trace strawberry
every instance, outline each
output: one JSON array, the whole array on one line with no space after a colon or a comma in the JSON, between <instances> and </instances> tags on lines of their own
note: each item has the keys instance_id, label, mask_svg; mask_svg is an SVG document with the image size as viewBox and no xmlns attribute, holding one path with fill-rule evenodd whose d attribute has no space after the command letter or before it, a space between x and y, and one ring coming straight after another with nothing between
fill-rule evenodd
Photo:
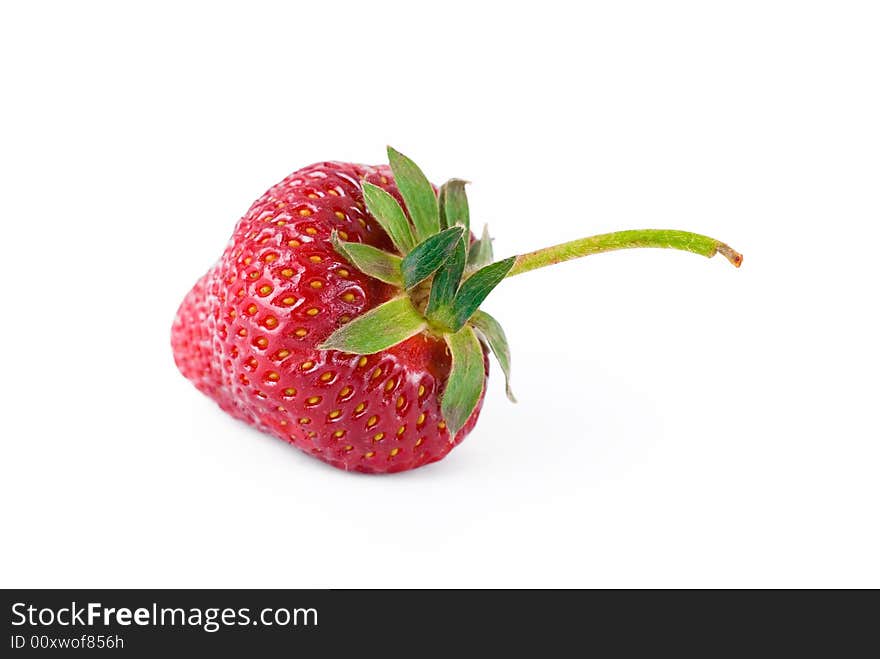
<instances>
[{"instance_id":1,"label":"strawberry","mask_svg":"<svg viewBox=\"0 0 880 659\"><path fill-rule=\"evenodd\" d=\"M507 277L575 257L628 247L669 247L711 256L719 251L738 267L742 257L720 241L695 234L668 230L626 231L587 238L494 262L488 233L476 241L471 234L464 182L453 178L437 191L412 161L389 147L390 167L324 161L297 171L267 191L239 221L221 258L192 288L177 311L171 338L175 361L183 375L230 414L288 442L338 468L370 473L405 471L441 459L472 430L480 413L489 369L488 353L493 351L509 383L510 355L503 329L478 306L498 283Z\"/></svg>"}]
</instances>

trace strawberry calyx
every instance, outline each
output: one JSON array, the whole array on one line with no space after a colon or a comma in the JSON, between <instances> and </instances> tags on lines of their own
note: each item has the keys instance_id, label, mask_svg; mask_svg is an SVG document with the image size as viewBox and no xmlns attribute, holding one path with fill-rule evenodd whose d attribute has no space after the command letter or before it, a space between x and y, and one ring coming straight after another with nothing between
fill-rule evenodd
<instances>
[{"instance_id":1,"label":"strawberry calyx","mask_svg":"<svg viewBox=\"0 0 880 659\"><path fill-rule=\"evenodd\" d=\"M677 249L711 257L719 252L738 268L743 256L719 240L679 230L630 230L584 238L493 262L492 241L485 226L479 239L471 241L470 219L464 179L450 179L436 192L419 167L407 157L388 146L389 163L404 202L403 206L388 192L363 180L361 184L367 209L387 233L398 253L391 253L362 243L342 241L335 231L330 238L336 251L361 272L400 289L396 296L337 329L319 348L357 354L376 354L425 331L445 340L452 357L452 367L441 401L441 411L453 435L463 426L477 405L486 383L482 344L494 354L505 376L508 399L516 402L510 388L510 350L501 324L479 308L490 292L505 278L582 256L622 249L649 247Z\"/></svg>"}]
</instances>

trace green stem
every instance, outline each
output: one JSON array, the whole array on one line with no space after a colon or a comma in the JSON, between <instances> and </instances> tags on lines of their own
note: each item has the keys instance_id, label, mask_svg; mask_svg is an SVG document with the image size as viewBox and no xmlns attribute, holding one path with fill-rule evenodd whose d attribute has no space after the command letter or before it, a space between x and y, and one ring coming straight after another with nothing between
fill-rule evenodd
<instances>
[{"instance_id":1,"label":"green stem","mask_svg":"<svg viewBox=\"0 0 880 659\"><path fill-rule=\"evenodd\" d=\"M589 237L576 240L545 248L516 257L514 264L506 276L510 277L539 268L590 255L614 250L636 248L667 248L687 251L711 258L717 253L721 254L737 268L741 265L743 256L727 245L710 237L684 231L644 229L623 231Z\"/></svg>"}]
</instances>

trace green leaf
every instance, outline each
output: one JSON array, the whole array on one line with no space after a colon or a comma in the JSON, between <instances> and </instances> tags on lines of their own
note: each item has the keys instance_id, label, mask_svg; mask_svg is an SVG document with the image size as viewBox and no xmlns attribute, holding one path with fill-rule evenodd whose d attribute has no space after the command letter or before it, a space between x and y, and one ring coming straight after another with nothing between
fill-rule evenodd
<instances>
[{"instance_id":1,"label":"green leaf","mask_svg":"<svg viewBox=\"0 0 880 659\"><path fill-rule=\"evenodd\" d=\"M466 326L454 334L450 334L445 337L452 356L452 367L441 402L441 412L453 437L462 428L475 409L483 390L485 379L485 373L482 347L471 326Z\"/></svg>"},{"instance_id":2,"label":"green leaf","mask_svg":"<svg viewBox=\"0 0 880 659\"><path fill-rule=\"evenodd\" d=\"M511 402L517 402L510 385L511 360L509 347L505 333L499 322L487 313L478 309L473 315L469 322L486 341L494 354L505 376L506 393L508 398Z\"/></svg>"},{"instance_id":3,"label":"green leaf","mask_svg":"<svg viewBox=\"0 0 880 659\"><path fill-rule=\"evenodd\" d=\"M456 245L451 256L437 271L434 277L425 314L432 322L450 328L454 322L452 311L454 301L464 269L466 255L465 236Z\"/></svg>"},{"instance_id":4,"label":"green leaf","mask_svg":"<svg viewBox=\"0 0 880 659\"><path fill-rule=\"evenodd\" d=\"M386 283L403 287L403 279L401 273L401 265L403 261L400 257L366 244L341 241L336 230L331 233L331 241L336 251L352 265L365 274Z\"/></svg>"},{"instance_id":5,"label":"green leaf","mask_svg":"<svg viewBox=\"0 0 880 659\"><path fill-rule=\"evenodd\" d=\"M426 326L425 318L415 309L408 297L404 296L390 300L337 329L325 342L317 347L322 350L335 350L356 354L373 354L393 346L421 332Z\"/></svg>"},{"instance_id":6,"label":"green leaf","mask_svg":"<svg viewBox=\"0 0 880 659\"><path fill-rule=\"evenodd\" d=\"M467 266L468 270L476 270L492 262L493 256L492 242L488 230L488 226L484 225L482 235L480 239L471 244L468 255Z\"/></svg>"},{"instance_id":7,"label":"green leaf","mask_svg":"<svg viewBox=\"0 0 880 659\"><path fill-rule=\"evenodd\" d=\"M464 234L464 229L460 227L453 227L428 238L417 246L403 259L401 267L405 288L410 289L423 281L436 271L450 256Z\"/></svg>"},{"instance_id":8,"label":"green leaf","mask_svg":"<svg viewBox=\"0 0 880 659\"><path fill-rule=\"evenodd\" d=\"M489 265L482 268L469 277L461 286L453 303L453 315L454 323L450 329L457 330L465 324L492 290L501 282L513 266L516 257L509 258Z\"/></svg>"},{"instance_id":9,"label":"green leaf","mask_svg":"<svg viewBox=\"0 0 880 659\"><path fill-rule=\"evenodd\" d=\"M405 214L395 198L381 188L364 181L362 185L363 194L367 208L384 229L400 252L404 254L410 251L415 244L410 225Z\"/></svg>"},{"instance_id":10,"label":"green leaf","mask_svg":"<svg viewBox=\"0 0 880 659\"><path fill-rule=\"evenodd\" d=\"M438 203L433 188L419 167L410 159L389 146L387 150L390 164L396 184L402 195L407 209L415 227L416 242L421 242L440 230Z\"/></svg>"},{"instance_id":11,"label":"green leaf","mask_svg":"<svg viewBox=\"0 0 880 659\"><path fill-rule=\"evenodd\" d=\"M440 218L441 224L444 228L459 225L464 227L466 231L470 231L469 211L467 197L465 189L466 181L459 179L451 179L441 186L439 196Z\"/></svg>"}]
</instances>

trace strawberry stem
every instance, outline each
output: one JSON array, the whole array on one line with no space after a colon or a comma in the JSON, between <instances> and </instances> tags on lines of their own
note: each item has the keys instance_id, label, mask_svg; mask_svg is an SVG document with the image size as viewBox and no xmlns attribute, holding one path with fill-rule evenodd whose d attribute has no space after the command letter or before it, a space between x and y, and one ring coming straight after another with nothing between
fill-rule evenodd
<instances>
[{"instance_id":1,"label":"strawberry stem","mask_svg":"<svg viewBox=\"0 0 880 659\"><path fill-rule=\"evenodd\" d=\"M644 229L623 231L588 237L545 248L517 256L512 267L506 276L510 277L539 268L590 255L622 249L639 248L667 248L687 251L711 258L717 253L721 254L737 268L742 264L743 256L727 245L710 237L684 231Z\"/></svg>"}]
</instances>

